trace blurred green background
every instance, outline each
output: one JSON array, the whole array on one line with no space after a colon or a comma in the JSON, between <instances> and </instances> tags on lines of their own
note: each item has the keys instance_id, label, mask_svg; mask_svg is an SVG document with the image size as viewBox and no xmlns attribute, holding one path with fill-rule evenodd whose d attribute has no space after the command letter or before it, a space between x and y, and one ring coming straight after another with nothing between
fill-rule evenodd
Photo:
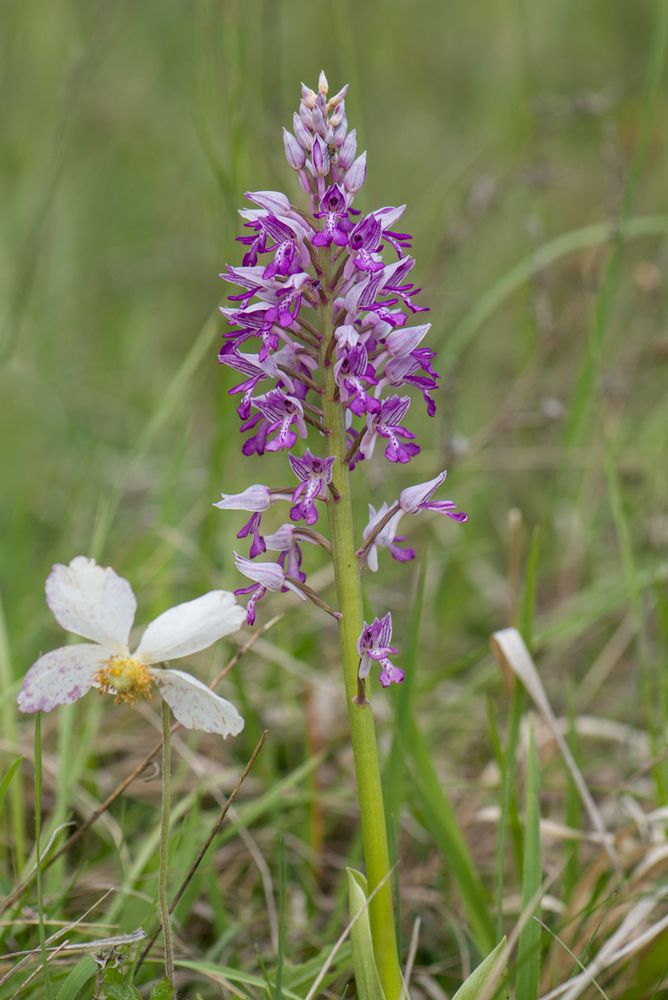
<instances>
[{"instance_id":1,"label":"blurred green background","mask_svg":"<svg viewBox=\"0 0 668 1000\"><path fill-rule=\"evenodd\" d=\"M280 125L290 123L301 78L312 83L323 65L334 88L349 80L348 116L370 158L363 208L407 201L406 224L415 237L416 274L432 307L433 343L446 353L446 381L436 422L421 431L433 448L408 471L374 467L369 476L389 478L388 493L449 460L451 494L475 515L464 534L437 524L432 535L471 564L481 556L495 573L504 573L503 535L508 505L518 505L531 523L549 519L559 507L545 505L549 487L563 468L593 460L563 447L562 423L548 415L566 412L584 360L606 247L599 244L565 256L522 284L463 342L448 352L450 334L512 266L564 232L592 223L617 222L628 166L637 147L658 10L656 3L374 3L325 6L295 2L53 2L43 5L5 0L2 17L3 197L0 284L3 305L2 446L3 600L21 664L35 651L33 629L43 615L40 586L52 561L89 549L99 509L121 493L102 554L121 567L159 533L191 517L186 554L173 545L169 558L173 571L193 557L229 578L230 519L209 508L209 501L267 473L238 458L235 418L224 396L227 378L214 361L222 322L214 317L225 291L215 275L236 258L237 209L245 189L296 187L282 157ZM638 239L625 248L616 299L605 333L605 363L596 380L624 453L635 468L634 522L659 514L666 495L665 446L665 241ZM665 94L663 90L631 213L645 216L665 210ZM209 339L141 461L131 461L202 327L209 321ZM597 559L614 554L590 503L561 513L575 516ZM449 450L453 437L468 452L455 472ZM488 600L479 592L478 613L495 622Z\"/></svg>"},{"instance_id":2,"label":"blurred green background","mask_svg":"<svg viewBox=\"0 0 668 1000\"><path fill-rule=\"evenodd\" d=\"M252 482L283 483L285 459L241 460L234 405L225 394L234 379L216 363L224 288L216 275L239 258L237 210L247 189L282 189L299 196L284 158L280 128L290 123L302 79L313 86L323 66L334 91L349 81L348 118L369 158L362 209L406 202L405 227L413 233L417 283L422 285L445 380L433 422L416 400L412 415L425 448L408 469L377 462L356 472L360 531L369 499L393 499L399 489L448 467L447 495L470 513L468 525L413 520L409 538L428 558L401 568L387 561L366 590L372 609L392 608L398 646L409 648L420 567L426 566L426 587L415 669L415 712L440 772L467 817L473 785L489 756L486 713L501 714L505 687L486 650L489 632L515 620L522 566L534 528L539 530L534 642L558 710L597 711L647 729L661 758L666 717L666 548L668 537L667 111L664 60L666 3L557 0L495 3L391 0L329 4L273 0L163 0L151 2L3 0L0 39L2 216L0 220L2 553L0 592L6 620L5 720L19 679L40 651L61 640L42 599L50 564L87 552L130 578L139 596L139 620L210 585L238 586L230 555L241 519L211 508L220 491L235 492ZM273 724L275 769L302 758L302 677L259 663L234 683L254 723L229 753L244 760L261 725ZM333 631L288 598L273 605L289 612L276 643L319 672L337 678ZM591 665L625 622L628 638L609 673L591 676ZM620 782L630 765L620 747L610 757ZM578 701L582 678L589 678L586 705ZM664 757L656 787L668 784ZM394 691L378 709L387 717ZM475 846L485 863L485 836ZM346 733L343 723L321 739Z\"/></svg>"}]
</instances>

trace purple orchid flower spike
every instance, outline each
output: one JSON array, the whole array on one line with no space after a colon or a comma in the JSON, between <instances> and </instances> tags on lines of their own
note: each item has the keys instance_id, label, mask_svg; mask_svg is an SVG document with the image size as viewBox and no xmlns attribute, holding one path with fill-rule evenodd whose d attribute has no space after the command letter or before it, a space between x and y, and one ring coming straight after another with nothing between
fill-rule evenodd
<instances>
[{"instance_id":1,"label":"purple orchid flower spike","mask_svg":"<svg viewBox=\"0 0 668 1000\"><path fill-rule=\"evenodd\" d=\"M300 457L289 455L288 459L292 469L300 482L292 494L293 506L290 511L290 516L293 521L305 520L308 525L314 525L318 519L318 514L315 504L316 499L327 492L327 487L331 483L334 460L334 456L323 458L312 454L309 448L306 453Z\"/></svg>"},{"instance_id":2,"label":"purple orchid flower spike","mask_svg":"<svg viewBox=\"0 0 668 1000\"><path fill-rule=\"evenodd\" d=\"M400 222L406 206L382 206L362 216L354 201L366 178L366 153L358 149L356 130L349 130L345 110L347 85L330 98L328 81L322 72L316 88L302 85L299 107L292 120L292 131L282 130L285 155L310 200L310 215L279 191L249 191L246 196L253 207L242 209L244 265L226 268L222 276L240 289L222 311L233 327L225 333L219 361L241 374L243 380L228 391L237 398L245 456L286 452L298 485L281 493L257 484L238 496L224 494L217 507L249 511L249 518L237 534L250 540L251 565L269 567L267 581L254 580L251 614L263 593L283 577L304 583L301 543L318 520L319 503L335 503L340 494L336 483L332 407L338 408L344 428L338 433L339 461L350 471L373 456L380 438L386 460L406 465L421 450L407 422L412 394L421 393L430 416L436 411L433 396L440 379L433 366L434 351L424 345L432 324L415 322L412 317L427 308L417 302L420 290L411 280L416 260L409 254L412 238ZM402 515L429 509L460 522L467 518L452 501L433 501L432 496L445 477L403 491L395 505L372 507L359 552L361 563L376 571L379 551L385 547L397 561L408 561L416 555L397 532ZM265 536L261 521L268 507L278 499L291 501L289 525ZM276 565L251 562L268 549L279 553ZM322 328L322 308L331 315L331 326ZM319 448L310 442L314 432L326 438ZM296 455L301 439L308 442L303 455Z\"/></svg>"},{"instance_id":3,"label":"purple orchid flower spike","mask_svg":"<svg viewBox=\"0 0 668 1000\"><path fill-rule=\"evenodd\" d=\"M468 516L465 512L457 510L457 506L452 500L431 501L431 497L446 479L448 472L444 471L433 479L426 482L403 490L400 495L399 506L404 513L414 514L427 510L434 511L450 518L459 523L464 523L468 520Z\"/></svg>"},{"instance_id":4,"label":"purple orchid flower spike","mask_svg":"<svg viewBox=\"0 0 668 1000\"><path fill-rule=\"evenodd\" d=\"M397 649L390 644L392 636L392 622L391 613L389 612L381 619L376 617L371 625L365 623L358 640L357 648L361 659L358 674L359 678L364 681L369 675L373 661L378 662L381 668L379 678L382 686L387 687L394 683L401 683L404 679L404 672L391 663L389 656L397 653Z\"/></svg>"}]
</instances>

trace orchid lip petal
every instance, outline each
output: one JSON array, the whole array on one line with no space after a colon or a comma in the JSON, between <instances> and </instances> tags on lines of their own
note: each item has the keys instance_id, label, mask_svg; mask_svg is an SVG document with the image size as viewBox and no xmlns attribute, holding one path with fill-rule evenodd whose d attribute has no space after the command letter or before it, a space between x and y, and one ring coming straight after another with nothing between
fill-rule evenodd
<instances>
[{"instance_id":1,"label":"orchid lip petal","mask_svg":"<svg viewBox=\"0 0 668 1000\"><path fill-rule=\"evenodd\" d=\"M219 734L225 738L229 735L238 735L244 727L244 720L233 704L214 693L210 688L188 673L174 669L154 668L151 673L158 684L162 698L170 707L177 721L186 728Z\"/></svg>"},{"instance_id":2,"label":"orchid lip petal","mask_svg":"<svg viewBox=\"0 0 668 1000\"><path fill-rule=\"evenodd\" d=\"M121 652L126 648L136 609L136 600L129 583L108 567L101 567L93 560L83 556L77 556L67 565L56 564L46 582L46 601L57 622L66 630L99 643L112 652Z\"/></svg>"},{"instance_id":3,"label":"orchid lip petal","mask_svg":"<svg viewBox=\"0 0 668 1000\"><path fill-rule=\"evenodd\" d=\"M166 611L148 625L134 655L143 662L151 664L189 656L210 646L224 636L236 631L242 626L245 616L244 609L237 604L233 594L225 591L212 591L191 601L180 604Z\"/></svg>"}]
</instances>

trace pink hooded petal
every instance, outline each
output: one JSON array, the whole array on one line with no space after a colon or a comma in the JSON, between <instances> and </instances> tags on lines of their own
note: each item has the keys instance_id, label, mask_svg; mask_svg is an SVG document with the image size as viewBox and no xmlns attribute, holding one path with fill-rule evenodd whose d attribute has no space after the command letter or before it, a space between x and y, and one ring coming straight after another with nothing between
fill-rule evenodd
<instances>
[{"instance_id":1,"label":"pink hooded petal","mask_svg":"<svg viewBox=\"0 0 668 1000\"><path fill-rule=\"evenodd\" d=\"M234 705L214 693L204 684L190 674L177 670L154 669L151 672L159 686L161 695L170 707L175 717L184 727L210 733L217 733L225 738L229 735L238 735L244 727L244 721Z\"/></svg>"},{"instance_id":2,"label":"pink hooded petal","mask_svg":"<svg viewBox=\"0 0 668 1000\"><path fill-rule=\"evenodd\" d=\"M285 575L283 569L277 563L252 561L241 556L235 552L234 556L237 569L249 579L272 591L279 591L285 584Z\"/></svg>"},{"instance_id":3,"label":"pink hooded petal","mask_svg":"<svg viewBox=\"0 0 668 1000\"><path fill-rule=\"evenodd\" d=\"M253 512L262 512L268 509L271 503L271 494L269 488L260 484L249 487L241 493L232 495L222 493L220 501L214 503L213 506L223 509L238 510Z\"/></svg>"},{"instance_id":4,"label":"pink hooded petal","mask_svg":"<svg viewBox=\"0 0 668 1000\"><path fill-rule=\"evenodd\" d=\"M57 649L41 656L33 665L27 673L17 700L19 708L22 712L29 713L40 711L49 711L59 705L72 703L86 694L93 684L95 674L100 670L108 656L107 651L97 644L82 643Z\"/></svg>"},{"instance_id":5,"label":"pink hooded petal","mask_svg":"<svg viewBox=\"0 0 668 1000\"><path fill-rule=\"evenodd\" d=\"M436 490L445 480L447 473L444 471L432 480L404 489L400 495L399 502L401 509L407 513L417 513L423 503L426 503Z\"/></svg>"},{"instance_id":6,"label":"pink hooded petal","mask_svg":"<svg viewBox=\"0 0 668 1000\"><path fill-rule=\"evenodd\" d=\"M46 582L46 601L57 622L66 630L99 643L111 652L123 652L127 650L127 644L136 609L136 600L129 583L114 572L112 568L98 566L96 562L83 556L77 556L67 565L56 564Z\"/></svg>"}]
</instances>

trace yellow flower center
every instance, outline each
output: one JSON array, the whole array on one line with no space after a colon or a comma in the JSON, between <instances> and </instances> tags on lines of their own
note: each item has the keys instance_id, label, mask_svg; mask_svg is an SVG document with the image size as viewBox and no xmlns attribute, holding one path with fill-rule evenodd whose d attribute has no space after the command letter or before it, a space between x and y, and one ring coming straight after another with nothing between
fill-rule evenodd
<instances>
[{"instance_id":1,"label":"yellow flower center","mask_svg":"<svg viewBox=\"0 0 668 1000\"><path fill-rule=\"evenodd\" d=\"M100 692L114 695L116 704L122 703L133 704L141 698L147 699L151 697L152 686L154 682L149 669L146 665L136 659L116 655L109 658L95 676L95 682Z\"/></svg>"}]
</instances>

